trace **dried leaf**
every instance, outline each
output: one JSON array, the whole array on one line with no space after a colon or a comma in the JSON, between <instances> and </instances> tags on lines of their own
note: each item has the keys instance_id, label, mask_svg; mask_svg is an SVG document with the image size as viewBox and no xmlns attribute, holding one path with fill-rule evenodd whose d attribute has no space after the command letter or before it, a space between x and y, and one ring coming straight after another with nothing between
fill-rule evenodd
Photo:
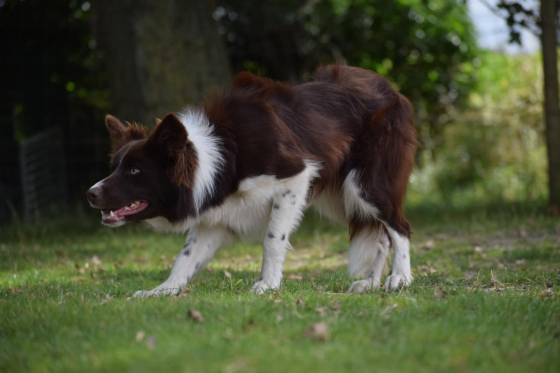
<instances>
[{"instance_id":1,"label":"dried leaf","mask_svg":"<svg viewBox=\"0 0 560 373\"><path fill-rule=\"evenodd\" d=\"M93 255L93 257L91 259L92 264L95 265L101 265L102 263L102 262L97 255Z\"/></svg>"},{"instance_id":2,"label":"dried leaf","mask_svg":"<svg viewBox=\"0 0 560 373\"><path fill-rule=\"evenodd\" d=\"M312 325L307 329L305 330L304 335L305 337L312 338L318 341L325 342L329 340L330 338L328 327L328 324L324 322L320 322Z\"/></svg>"},{"instance_id":3,"label":"dried leaf","mask_svg":"<svg viewBox=\"0 0 560 373\"><path fill-rule=\"evenodd\" d=\"M326 312L327 308L325 307L316 307L315 309L320 315L321 316L325 316L326 314Z\"/></svg>"},{"instance_id":4,"label":"dried leaf","mask_svg":"<svg viewBox=\"0 0 560 373\"><path fill-rule=\"evenodd\" d=\"M305 303L302 300L302 296L301 292L298 296L296 303L296 306L305 307Z\"/></svg>"},{"instance_id":5,"label":"dried leaf","mask_svg":"<svg viewBox=\"0 0 560 373\"><path fill-rule=\"evenodd\" d=\"M22 291L19 289L9 287L8 290L9 293L14 294L20 293Z\"/></svg>"},{"instance_id":6,"label":"dried leaf","mask_svg":"<svg viewBox=\"0 0 560 373\"><path fill-rule=\"evenodd\" d=\"M500 285L504 286L503 285L493 274L492 270L491 269L491 274L490 285L493 286Z\"/></svg>"},{"instance_id":7,"label":"dried leaf","mask_svg":"<svg viewBox=\"0 0 560 373\"><path fill-rule=\"evenodd\" d=\"M427 240L429 241L425 242L424 247L425 250L429 250L433 248L434 247L434 243L433 240Z\"/></svg>"},{"instance_id":8,"label":"dried leaf","mask_svg":"<svg viewBox=\"0 0 560 373\"><path fill-rule=\"evenodd\" d=\"M518 230L518 235L523 238L527 237L528 235L524 227L522 225Z\"/></svg>"},{"instance_id":9,"label":"dried leaf","mask_svg":"<svg viewBox=\"0 0 560 373\"><path fill-rule=\"evenodd\" d=\"M473 249L474 252L477 253L481 253L483 251L481 247L479 246L475 246Z\"/></svg>"},{"instance_id":10,"label":"dried leaf","mask_svg":"<svg viewBox=\"0 0 560 373\"><path fill-rule=\"evenodd\" d=\"M230 273L226 270L224 270L224 275L227 279L231 279L232 277L231 273Z\"/></svg>"},{"instance_id":11,"label":"dried leaf","mask_svg":"<svg viewBox=\"0 0 560 373\"><path fill-rule=\"evenodd\" d=\"M203 323L204 321L204 320L201 313L199 311L192 309L194 310L189 310L187 314L190 318L199 323Z\"/></svg>"},{"instance_id":12,"label":"dried leaf","mask_svg":"<svg viewBox=\"0 0 560 373\"><path fill-rule=\"evenodd\" d=\"M303 280L303 277L300 275L293 274L289 274L285 277L292 280L296 280L301 281Z\"/></svg>"},{"instance_id":13,"label":"dried leaf","mask_svg":"<svg viewBox=\"0 0 560 373\"><path fill-rule=\"evenodd\" d=\"M145 335L144 331L141 330L136 333L136 341L140 342L141 341L144 339Z\"/></svg>"},{"instance_id":14,"label":"dried leaf","mask_svg":"<svg viewBox=\"0 0 560 373\"><path fill-rule=\"evenodd\" d=\"M522 265L526 264L526 259L521 259L517 260L513 263L515 263L515 265Z\"/></svg>"},{"instance_id":15,"label":"dried leaf","mask_svg":"<svg viewBox=\"0 0 560 373\"><path fill-rule=\"evenodd\" d=\"M157 337L153 335L149 336L148 336L146 340L146 344L148 348L153 350L155 348Z\"/></svg>"}]
</instances>

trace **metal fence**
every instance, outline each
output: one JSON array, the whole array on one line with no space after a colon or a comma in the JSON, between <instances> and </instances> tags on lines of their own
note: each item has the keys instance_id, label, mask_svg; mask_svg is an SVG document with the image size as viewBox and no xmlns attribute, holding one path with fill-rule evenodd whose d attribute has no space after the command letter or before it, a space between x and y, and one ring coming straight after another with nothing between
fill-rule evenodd
<instances>
[{"instance_id":1,"label":"metal fence","mask_svg":"<svg viewBox=\"0 0 560 373\"><path fill-rule=\"evenodd\" d=\"M67 199L66 164L64 153L64 141L63 131L59 126L39 133L27 139L20 144L20 161L23 195L23 206L25 219L29 223L34 223L37 219L50 216L61 211Z\"/></svg>"}]
</instances>

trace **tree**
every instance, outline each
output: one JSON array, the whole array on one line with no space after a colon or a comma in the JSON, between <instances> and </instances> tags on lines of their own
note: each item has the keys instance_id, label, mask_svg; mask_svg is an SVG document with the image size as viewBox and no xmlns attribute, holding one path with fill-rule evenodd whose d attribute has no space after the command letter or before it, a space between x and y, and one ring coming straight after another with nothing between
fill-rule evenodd
<instances>
[{"instance_id":1,"label":"tree","mask_svg":"<svg viewBox=\"0 0 560 373\"><path fill-rule=\"evenodd\" d=\"M100 47L103 51L112 93L113 113L117 116L126 120L137 120L152 124L155 118L160 118L168 112L180 110L184 105L198 101L215 88L230 83L230 71L228 58L212 14L215 7L212 1L182 0L156 1L148 0L93 0L92 5L94 34Z\"/></svg>"},{"instance_id":2,"label":"tree","mask_svg":"<svg viewBox=\"0 0 560 373\"><path fill-rule=\"evenodd\" d=\"M556 215L560 214L560 111L559 102L557 44L557 31L558 27L557 20L557 15L558 9L556 0L541 0L541 25L542 29L541 38L543 57L544 85L544 107L546 126L546 134L549 165L549 197L551 212Z\"/></svg>"},{"instance_id":3,"label":"tree","mask_svg":"<svg viewBox=\"0 0 560 373\"><path fill-rule=\"evenodd\" d=\"M544 105L549 182L549 207L552 215L560 215L560 110L558 76L558 34L560 30L560 0L540 0L540 5L535 1L519 0L499 0L495 9L487 1L483 0L494 13L504 16L510 30L510 42L521 43L519 28L524 27L540 37L542 47L544 87ZM536 8L540 7L540 13Z\"/></svg>"}]
</instances>

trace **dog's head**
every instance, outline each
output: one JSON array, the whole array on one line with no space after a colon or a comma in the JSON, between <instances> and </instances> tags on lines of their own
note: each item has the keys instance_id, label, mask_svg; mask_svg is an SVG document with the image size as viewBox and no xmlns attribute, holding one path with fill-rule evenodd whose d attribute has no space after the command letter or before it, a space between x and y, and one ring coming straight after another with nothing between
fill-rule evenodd
<instances>
[{"instance_id":1,"label":"dog's head","mask_svg":"<svg viewBox=\"0 0 560 373\"><path fill-rule=\"evenodd\" d=\"M103 224L113 227L121 226L130 221L140 221L161 216L173 222L185 213L177 209L188 209L184 202L178 203L187 189L192 188L192 176L198 159L192 143L189 141L186 129L174 114L168 114L163 120L159 121L155 129L148 136L146 127L136 125L124 124L112 116L107 116L106 123L112 142L111 174L90 188L86 194L91 207L101 209Z\"/></svg>"}]
</instances>

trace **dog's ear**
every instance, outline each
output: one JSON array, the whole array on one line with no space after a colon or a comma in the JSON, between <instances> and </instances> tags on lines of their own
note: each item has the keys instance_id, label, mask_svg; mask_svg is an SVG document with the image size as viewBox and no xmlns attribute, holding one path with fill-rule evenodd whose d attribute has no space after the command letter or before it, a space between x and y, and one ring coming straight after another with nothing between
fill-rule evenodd
<instances>
[{"instance_id":1,"label":"dog's ear","mask_svg":"<svg viewBox=\"0 0 560 373\"><path fill-rule=\"evenodd\" d=\"M106 125L108 129L112 143L112 156L127 143L130 141L143 139L146 135L146 128L142 126L134 124L127 123L127 127L118 119L110 115L107 115L106 120Z\"/></svg>"},{"instance_id":2,"label":"dog's ear","mask_svg":"<svg viewBox=\"0 0 560 373\"><path fill-rule=\"evenodd\" d=\"M163 151L173 158L184 149L187 142L187 133L185 128L181 121L172 113L166 115L163 119L158 122L155 128L149 136L146 145L148 146L157 148Z\"/></svg>"},{"instance_id":3,"label":"dog's ear","mask_svg":"<svg viewBox=\"0 0 560 373\"><path fill-rule=\"evenodd\" d=\"M165 116L157 125L148 138L145 146L167 158L170 162L167 172L172 181L179 186L192 187L194 168L196 167L197 157L193 143L189 141L187 132L183 124L174 114L170 113Z\"/></svg>"}]
</instances>

